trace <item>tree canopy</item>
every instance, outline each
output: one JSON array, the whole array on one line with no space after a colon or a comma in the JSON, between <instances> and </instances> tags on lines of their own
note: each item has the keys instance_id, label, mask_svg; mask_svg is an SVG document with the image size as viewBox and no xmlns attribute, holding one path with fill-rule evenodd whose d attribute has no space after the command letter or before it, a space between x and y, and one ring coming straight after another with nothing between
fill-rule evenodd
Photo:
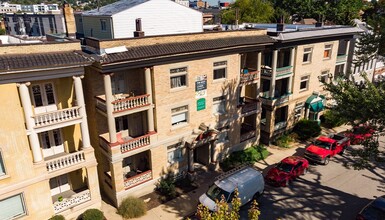
<instances>
[{"instance_id":1,"label":"tree canopy","mask_svg":"<svg viewBox=\"0 0 385 220\"><path fill-rule=\"evenodd\" d=\"M256 23L263 23L270 22L274 15L274 10L272 5L270 2L261 0L237 0L227 9L222 11L221 14L222 24L235 24L236 18L236 10L239 10L239 15L238 22L241 23L245 22Z\"/></svg>"}]
</instances>

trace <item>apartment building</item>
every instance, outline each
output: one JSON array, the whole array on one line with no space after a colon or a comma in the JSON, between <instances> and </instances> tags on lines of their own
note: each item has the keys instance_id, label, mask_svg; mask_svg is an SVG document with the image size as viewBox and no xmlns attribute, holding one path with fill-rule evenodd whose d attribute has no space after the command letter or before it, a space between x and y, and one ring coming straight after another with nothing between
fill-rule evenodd
<instances>
[{"instance_id":1,"label":"apartment building","mask_svg":"<svg viewBox=\"0 0 385 220\"><path fill-rule=\"evenodd\" d=\"M220 160L227 156L229 152L257 144L259 140L259 117L261 110L258 94L262 52L266 46L271 45L274 41L266 35L264 30L247 30L209 33L202 33L110 40L97 40L93 38L85 38L87 50L95 53L94 58L98 61L86 69L85 85L87 108L92 146L96 146L100 185L102 190L117 206L124 197L131 195L139 196L151 192L160 177L166 173L173 172L179 177L187 174L190 178L194 178L196 167L203 166L215 168Z\"/></svg>"},{"instance_id":2,"label":"apartment building","mask_svg":"<svg viewBox=\"0 0 385 220\"><path fill-rule=\"evenodd\" d=\"M64 215L67 219L76 218L88 208L99 208L101 204L97 171L97 163L90 140L82 84L84 73L84 67L93 63L81 51L79 42L63 38L58 42L40 42L36 40L30 41L9 36L3 36L0 48L0 99L2 103L0 109L0 219L47 219L57 214Z\"/></svg>"},{"instance_id":3,"label":"apartment building","mask_svg":"<svg viewBox=\"0 0 385 220\"><path fill-rule=\"evenodd\" d=\"M261 142L267 144L286 131L292 128L295 123L302 118L319 121L327 103L328 95L323 87L323 83L337 80L340 77L346 76L348 60L351 60L352 53L349 53L350 41L355 35L362 31L356 27L334 26L323 26L319 24L315 26L286 25L282 24L261 24L253 27L267 28L269 36L278 41L275 44L262 54L261 83L262 112L261 115Z\"/></svg>"}]
</instances>

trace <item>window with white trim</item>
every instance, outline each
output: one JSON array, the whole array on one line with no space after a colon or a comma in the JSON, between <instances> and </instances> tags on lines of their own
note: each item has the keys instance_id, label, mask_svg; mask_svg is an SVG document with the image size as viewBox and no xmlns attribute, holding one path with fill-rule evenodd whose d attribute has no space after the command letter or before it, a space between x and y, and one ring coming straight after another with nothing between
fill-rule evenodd
<instances>
[{"instance_id":1,"label":"window with white trim","mask_svg":"<svg viewBox=\"0 0 385 220\"><path fill-rule=\"evenodd\" d=\"M5 168L2 155L2 151L0 149L0 176L2 176L6 174Z\"/></svg>"},{"instance_id":2,"label":"window with white trim","mask_svg":"<svg viewBox=\"0 0 385 220\"><path fill-rule=\"evenodd\" d=\"M213 65L214 70L213 71L213 78L214 80L218 79L222 79L226 78L227 70L227 61L223 61L219 62L214 62Z\"/></svg>"},{"instance_id":3,"label":"window with white trim","mask_svg":"<svg viewBox=\"0 0 385 220\"><path fill-rule=\"evenodd\" d=\"M312 52L313 48L304 48L303 59L303 63L310 63L311 61L312 56Z\"/></svg>"},{"instance_id":4,"label":"window with white trim","mask_svg":"<svg viewBox=\"0 0 385 220\"><path fill-rule=\"evenodd\" d=\"M300 91L304 91L308 89L309 82L309 78L311 77L308 76L303 76L302 78L301 76L300 87Z\"/></svg>"},{"instance_id":5,"label":"window with white trim","mask_svg":"<svg viewBox=\"0 0 385 220\"><path fill-rule=\"evenodd\" d=\"M0 219L15 219L22 216L26 215L26 210L23 196L22 194L18 194L11 197L5 198L7 199L0 200Z\"/></svg>"},{"instance_id":6,"label":"window with white trim","mask_svg":"<svg viewBox=\"0 0 385 220\"><path fill-rule=\"evenodd\" d=\"M213 98L213 114L222 114L226 113L226 100L225 96L221 96Z\"/></svg>"},{"instance_id":7,"label":"window with white trim","mask_svg":"<svg viewBox=\"0 0 385 220\"><path fill-rule=\"evenodd\" d=\"M102 32L106 32L107 30L107 23L106 19L101 19L100 22L101 26L101 30Z\"/></svg>"},{"instance_id":8,"label":"window with white trim","mask_svg":"<svg viewBox=\"0 0 385 220\"><path fill-rule=\"evenodd\" d=\"M170 85L171 89L183 87L186 87L187 85L187 67L180 67L182 68L178 68L170 69Z\"/></svg>"},{"instance_id":9,"label":"window with white trim","mask_svg":"<svg viewBox=\"0 0 385 220\"><path fill-rule=\"evenodd\" d=\"M172 126L173 126L184 123L188 123L188 106L186 105L184 106L183 106L171 109L171 113L172 117L171 118L171 122Z\"/></svg>"},{"instance_id":10,"label":"window with white trim","mask_svg":"<svg viewBox=\"0 0 385 220\"><path fill-rule=\"evenodd\" d=\"M175 163L183 161L183 146L182 142L178 142L178 143L168 146L167 147L167 159L169 164L171 165Z\"/></svg>"},{"instance_id":11,"label":"window with white trim","mask_svg":"<svg viewBox=\"0 0 385 220\"><path fill-rule=\"evenodd\" d=\"M301 117L302 115L303 110L304 106L304 103L302 102L298 103L296 103L294 111L295 118L297 119Z\"/></svg>"},{"instance_id":12,"label":"window with white trim","mask_svg":"<svg viewBox=\"0 0 385 220\"><path fill-rule=\"evenodd\" d=\"M323 84L327 83L328 82L328 78L329 72L327 69L326 71L322 71L320 76L319 77L320 82Z\"/></svg>"},{"instance_id":13,"label":"window with white trim","mask_svg":"<svg viewBox=\"0 0 385 220\"><path fill-rule=\"evenodd\" d=\"M332 50L332 44L327 44L326 46L325 44L323 58L326 59L327 59L331 58Z\"/></svg>"}]
</instances>

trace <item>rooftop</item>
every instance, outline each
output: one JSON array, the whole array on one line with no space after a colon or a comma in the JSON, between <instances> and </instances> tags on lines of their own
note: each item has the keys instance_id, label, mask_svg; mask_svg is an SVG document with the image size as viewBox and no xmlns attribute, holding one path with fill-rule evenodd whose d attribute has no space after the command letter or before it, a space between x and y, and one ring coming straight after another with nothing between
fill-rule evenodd
<instances>
[{"instance_id":1,"label":"rooftop","mask_svg":"<svg viewBox=\"0 0 385 220\"><path fill-rule=\"evenodd\" d=\"M90 15L109 16L123 11L129 9L146 2L151 1L149 0L121 0L105 6L103 6L98 9L96 9L84 12L83 13L84 16Z\"/></svg>"}]
</instances>

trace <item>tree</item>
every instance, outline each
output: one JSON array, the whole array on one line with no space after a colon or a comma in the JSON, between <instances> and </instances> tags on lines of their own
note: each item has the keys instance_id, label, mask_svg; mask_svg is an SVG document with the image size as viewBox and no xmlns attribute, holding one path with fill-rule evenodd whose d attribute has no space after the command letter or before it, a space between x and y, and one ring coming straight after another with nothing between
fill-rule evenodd
<instances>
[{"instance_id":1,"label":"tree","mask_svg":"<svg viewBox=\"0 0 385 220\"><path fill-rule=\"evenodd\" d=\"M374 36L371 42L374 44L378 44L378 55L385 56L385 0L381 0L377 1L372 1L366 8L363 17L364 21L366 21L368 25L368 27L371 31Z\"/></svg>"},{"instance_id":2,"label":"tree","mask_svg":"<svg viewBox=\"0 0 385 220\"><path fill-rule=\"evenodd\" d=\"M268 1L258 0L237 0L227 9L222 11L221 14L222 24L235 24L236 18L236 10L239 10L239 15L238 22L241 23L245 22L256 23L264 23L269 22L274 15L274 10L272 6Z\"/></svg>"},{"instance_id":3,"label":"tree","mask_svg":"<svg viewBox=\"0 0 385 220\"><path fill-rule=\"evenodd\" d=\"M234 196L231 202L231 208L230 208L223 195L222 196L221 201L216 201L216 207L217 207L215 212L210 212L209 209L201 204L198 205L197 212L196 214L200 219L205 220L238 220L240 217L239 212L241 204L241 200L240 200L238 191L237 188L234 192ZM250 220L257 220L259 219L260 211L259 211L257 202L254 199L248 212L248 216Z\"/></svg>"}]
</instances>

